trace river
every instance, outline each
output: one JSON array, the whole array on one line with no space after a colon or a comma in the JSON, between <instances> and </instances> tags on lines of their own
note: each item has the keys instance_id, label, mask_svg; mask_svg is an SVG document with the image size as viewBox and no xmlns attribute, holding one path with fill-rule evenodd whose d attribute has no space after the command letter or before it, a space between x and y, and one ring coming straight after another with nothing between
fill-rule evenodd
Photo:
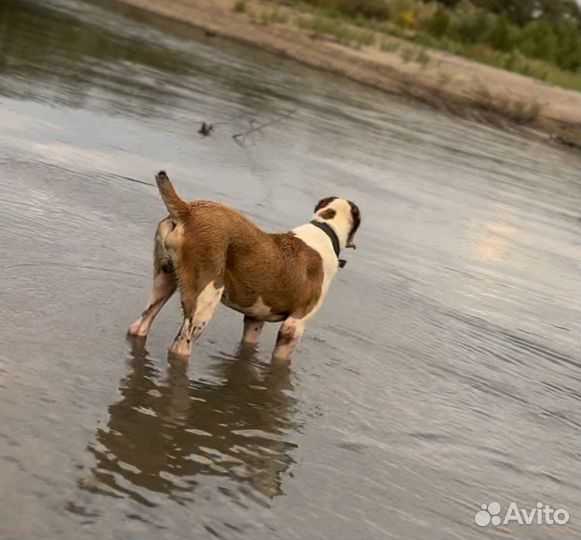
<instances>
[{"instance_id":1,"label":"river","mask_svg":"<svg viewBox=\"0 0 581 540\"><path fill-rule=\"evenodd\" d=\"M570 538L580 534L580 222L581 196L578 154L445 114L112 2L5 0L0 3L0 525L1 539L159 538L370 538ZM187 364L168 364L165 353L180 323L179 301L175 298L158 318L145 348L131 347L124 331L143 307L150 285L152 235L164 212L152 175L165 168L184 197L217 199L239 209L267 230L285 231L308 220L318 199L335 194L358 203L363 217L357 243L287 370L268 365L277 326L269 325L257 354L238 353L241 316L221 306ZM475 512L494 500L505 510L512 501L529 510L539 502L571 513L566 525L475 525ZM236 143L231 135L295 109L296 113ZM209 138L197 133L202 120L217 124Z\"/></svg>"}]
</instances>

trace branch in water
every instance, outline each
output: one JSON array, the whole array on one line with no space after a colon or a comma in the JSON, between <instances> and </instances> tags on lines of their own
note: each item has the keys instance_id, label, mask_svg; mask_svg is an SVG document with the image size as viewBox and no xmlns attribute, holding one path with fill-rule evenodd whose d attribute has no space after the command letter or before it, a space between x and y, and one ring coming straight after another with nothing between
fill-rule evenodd
<instances>
[{"instance_id":1,"label":"branch in water","mask_svg":"<svg viewBox=\"0 0 581 540\"><path fill-rule=\"evenodd\" d=\"M294 109L277 117L265 123L253 126L251 121L251 127L243 132L235 134L231 137L239 144L243 146L246 138L250 134L256 132L266 127L274 124L281 121L286 118L290 117L296 113L298 109ZM241 138L242 136L242 140L238 140Z\"/></svg>"}]
</instances>

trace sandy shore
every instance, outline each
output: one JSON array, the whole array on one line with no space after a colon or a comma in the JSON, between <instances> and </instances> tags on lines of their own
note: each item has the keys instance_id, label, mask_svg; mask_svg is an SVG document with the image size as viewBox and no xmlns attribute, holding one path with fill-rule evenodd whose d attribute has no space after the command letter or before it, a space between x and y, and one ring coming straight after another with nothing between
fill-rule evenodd
<instances>
[{"instance_id":1,"label":"sandy shore","mask_svg":"<svg viewBox=\"0 0 581 540\"><path fill-rule=\"evenodd\" d=\"M338 43L330 38L314 37L312 33L291 23L261 24L262 14L272 12L273 6L253 0L248 0L243 14L232 11L237 0L118 0L123 2L206 30L292 58L303 63L339 74L386 91L409 96L453 113L510 128L517 126L540 131L542 136L581 147L581 93L552 86L537 80L481 64L430 48L428 62L406 61L399 52L390 52L374 47L356 48ZM288 8L277 8L291 19L299 14ZM396 43L400 39L381 37ZM406 43L406 47L418 47Z\"/></svg>"}]
</instances>

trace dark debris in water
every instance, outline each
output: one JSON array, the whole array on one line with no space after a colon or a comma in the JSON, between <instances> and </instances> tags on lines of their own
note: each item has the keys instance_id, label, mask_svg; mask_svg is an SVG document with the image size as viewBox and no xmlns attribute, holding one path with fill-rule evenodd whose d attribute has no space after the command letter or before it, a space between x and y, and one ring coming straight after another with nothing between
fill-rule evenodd
<instances>
[{"instance_id":1,"label":"dark debris in water","mask_svg":"<svg viewBox=\"0 0 581 540\"><path fill-rule=\"evenodd\" d=\"M256 120L252 119L248 120L249 126L241 131L232 135L235 142L243 147L249 134L252 134L292 116L297 112L297 108L285 113L281 114L273 119L260 124L256 122ZM197 133L204 137L208 137L214 133L216 125L227 124L230 122L222 122L212 123L203 121L200 126Z\"/></svg>"},{"instance_id":2,"label":"dark debris in water","mask_svg":"<svg viewBox=\"0 0 581 540\"><path fill-rule=\"evenodd\" d=\"M200 128L198 131L199 134L203 136L209 136L214 130L214 126L215 125L204 122L203 121Z\"/></svg>"}]
</instances>

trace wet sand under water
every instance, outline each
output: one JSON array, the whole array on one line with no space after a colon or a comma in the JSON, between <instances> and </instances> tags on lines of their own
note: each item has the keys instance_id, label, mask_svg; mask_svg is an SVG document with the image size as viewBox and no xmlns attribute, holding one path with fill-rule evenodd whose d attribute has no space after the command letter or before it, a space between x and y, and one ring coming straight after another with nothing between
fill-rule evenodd
<instances>
[{"instance_id":1,"label":"wet sand under water","mask_svg":"<svg viewBox=\"0 0 581 540\"><path fill-rule=\"evenodd\" d=\"M570 538L579 535L579 242L580 204L579 159L576 155L474 123L455 119L308 68L110 3L11 1L0 4L0 42L7 59L0 67L0 478L0 538L208 538ZM152 235L164 211L152 181L155 170L166 169L185 197L218 199L243 211L265 229L284 231L309 219L316 200L332 193L358 202L364 216L356 251L351 253L288 369L273 369L268 361L277 326L270 324L257 354L237 351L242 324L239 314L221 307L186 365L167 364L166 351L180 324L177 298L161 314L144 349L125 342L125 329L143 307L150 283ZM473 519L481 504L494 501L531 508L539 501L571 512L568 525L478 527ZM265 121L296 107L298 114L236 145L230 136L253 119ZM209 139L196 134L200 121L223 122Z\"/></svg>"}]
</instances>

